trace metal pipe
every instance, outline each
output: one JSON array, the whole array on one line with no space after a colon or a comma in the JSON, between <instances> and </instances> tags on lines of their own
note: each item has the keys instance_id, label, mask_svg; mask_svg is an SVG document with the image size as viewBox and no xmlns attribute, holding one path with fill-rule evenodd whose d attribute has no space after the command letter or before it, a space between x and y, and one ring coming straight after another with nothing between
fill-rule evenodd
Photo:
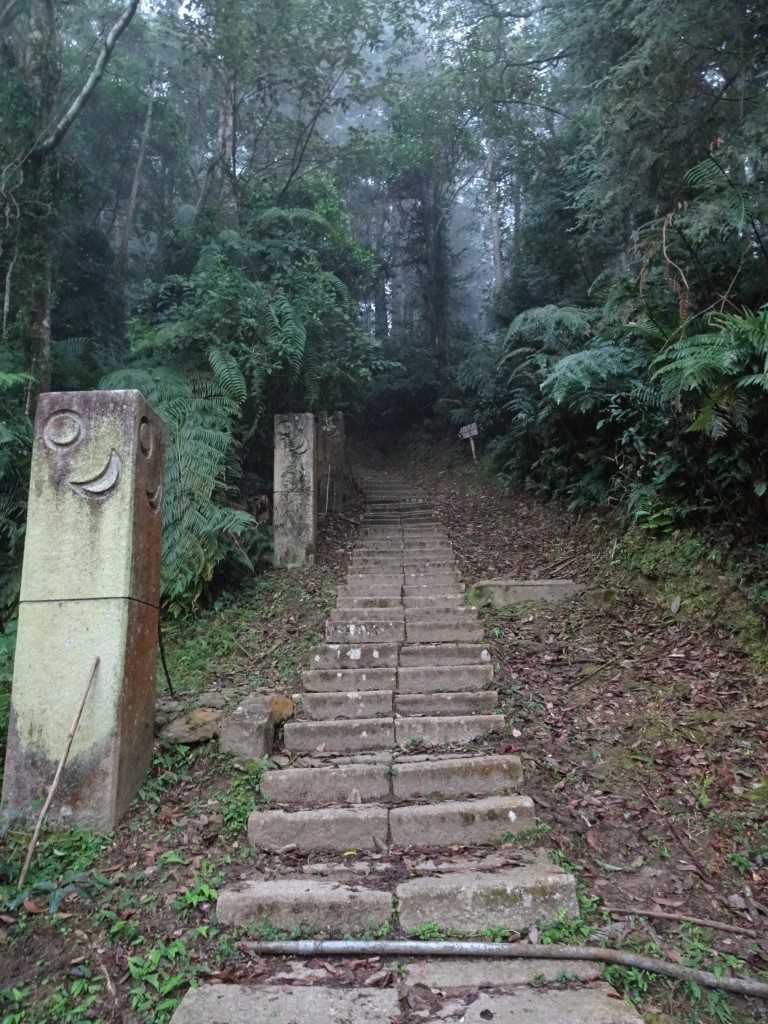
<instances>
[{"instance_id":1,"label":"metal pipe","mask_svg":"<svg viewBox=\"0 0 768 1024\"><path fill-rule=\"evenodd\" d=\"M691 981L703 987L723 990L768 1000L768 984L746 979L727 977L623 951L590 946L550 945L543 946L520 943L496 943L465 941L366 940L295 940L291 941L259 941L242 943L242 947L255 954L304 957L348 956L393 956L412 957L435 956L595 961L640 969L686 981Z\"/></svg>"}]
</instances>

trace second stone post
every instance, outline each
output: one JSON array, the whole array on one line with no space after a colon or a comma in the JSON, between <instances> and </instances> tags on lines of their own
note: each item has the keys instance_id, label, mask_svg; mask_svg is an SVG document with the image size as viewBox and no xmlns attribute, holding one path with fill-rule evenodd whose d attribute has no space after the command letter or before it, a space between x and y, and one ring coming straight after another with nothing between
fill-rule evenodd
<instances>
[{"instance_id":1,"label":"second stone post","mask_svg":"<svg viewBox=\"0 0 768 1024\"><path fill-rule=\"evenodd\" d=\"M317 535L317 429L313 414L280 414L275 416L274 489L274 561L276 566L290 568L314 563Z\"/></svg>"}]
</instances>

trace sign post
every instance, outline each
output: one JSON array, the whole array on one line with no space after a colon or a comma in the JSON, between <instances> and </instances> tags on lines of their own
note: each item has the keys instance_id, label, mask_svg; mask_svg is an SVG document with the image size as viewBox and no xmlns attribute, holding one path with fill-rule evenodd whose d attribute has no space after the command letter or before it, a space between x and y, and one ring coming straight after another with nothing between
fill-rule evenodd
<instances>
[{"instance_id":1,"label":"sign post","mask_svg":"<svg viewBox=\"0 0 768 1024\"><path fill-rule=\"evenodd\" d=\"M459 432L460 439L469 439L473 460L476 460L476 453L474 439L478 434L477 423L471 423L461 428Z\"/></svg>"}]
</instances>

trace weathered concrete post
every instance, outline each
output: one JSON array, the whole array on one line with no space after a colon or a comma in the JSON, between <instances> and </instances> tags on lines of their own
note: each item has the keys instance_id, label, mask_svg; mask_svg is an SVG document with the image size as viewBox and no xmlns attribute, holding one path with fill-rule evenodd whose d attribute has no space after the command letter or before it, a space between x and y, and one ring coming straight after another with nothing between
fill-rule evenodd
<instances>
[{"instance_id":1,"label":"weathered concrete post","mask_svg":"<svg viewBox=\"0 0 768 1024\"><path fill-rule=\"evenodd\" d=\"M101 658L49 817L54 825L111 831L140 786L152 759L162 524L163 424L138 391L43 393L37 407L18 634L2 805L3 814L33 815L49 787L64 749L77 705L96 657Z\"/></svg>"},{"instance_id":2,"label":"weathered concrete post","mask_svg":"<svg viewBox=\"0 0 768 1024\"><path fill-rule=\"evenodd\" d=\"M320 515L342 511L344 499L345 469L345 442L343 413L338 413L318 424L318 506Z\"/></svg>"},{"instance_id":3,"label":"weathered concrete post","mask_svg":"<svg viewBox=\"0 0 768 1024\"><path fill-rule=\"evenodd\" d=\"M275 416L274 482L274 562L277 567L297 567L314 563L317 534L317 429L313 414L284 414Z\"/></svg>"}]
</instances>

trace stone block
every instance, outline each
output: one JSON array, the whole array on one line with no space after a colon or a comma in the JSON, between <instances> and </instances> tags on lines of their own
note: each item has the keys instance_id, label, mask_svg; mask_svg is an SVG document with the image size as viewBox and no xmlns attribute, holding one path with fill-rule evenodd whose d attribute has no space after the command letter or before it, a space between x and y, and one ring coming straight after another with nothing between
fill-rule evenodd
<instances>
[{"instance_id":1,"label":"stone block","mask_svg":"<svg viewBox=\"0 0 768 1024\"><path fill-rule=\"evenodd\" d=\"M35 816L56 772L84 688L99 658L71 751L47 819L53 826L108 831L113 829L140 786L151 763L154 719L163 481L163 424L137 391L48 393L38 399L33 448L28 516L2 805L4 815Z\"/></svg>"},{"instance_id":2,"label":"stone block","mask_svg":"<svg viewBox=\"0 0 768 1024\"><path fill-rule=\"evenodd\" d=\"M574 916L578 915L575 878L551 865L538 863L489 873L480 872L415 878L400 884L396 889L401 927L407 932L415 932L422 921L434 922L445 928L455 929L470 934L479 934L489 928L505 928L511 931L525 931L534 924L546 925L555 922L562 911ZM393 830L393 844L398 842Z\"/></svg>"},{"instance_id":3,"label":"stone block","mask_svg":"<svg viewBox=\"0 0 768 1024\"><path fill-rule=\"evenodd\" d=\"M502 729L505 721L503 715L482 715L406 718L395 719L395 738L398 745L405 746L417 741L426 746L440 746L456 744L467 744L492 732Z\"/></svg>"},{"instance_id":4,"label":"stone block","mask_svg":"<svg viewBox=\"0 0 768 1024\"><path fill-rule=\"evenodd\" d=\"M275 719L270 705L264 698L257 697L245 700L219 723L219 748L221 752L236 755L247 759L258 760L272 753L274 739Z\"/></svg>"},{"instance_id":5,"label":"stone block","mask_svg":"<svg viewBox=\"0 0 768 1024\"><path fill-rule=\"evenodd\" d=\"M404 667L491 664L492 658L488 648L480 644L468 643L440 643L436 644L409 644L400 649L400 665Z\"/></svg>"},{"instance_id":6,"label":"stone block","mask_svg":"<svg viewBox=\"0 0 768 1024\"><path fill-rule=\"evenodd\" d=\"M494 677L493 665L488 662L483 664L469 665L447 665L441 666L427 665L411 667L402 667L398 669L398 689L401 694L436 693L454 691L466 691L481 690L491 685Z\"/></svg>"},{"instance_id":7,"label":"stone block","mask_svg":"<svg viewBox=\"0 0 768 1024\"><path fill-rule=\"evenodd\" d=\"M319 851L376 850L386 846L388 831L388 812L386 807L371 804L346 807L333 807L316 810L283 811L279 810L258 810L250 815L248 823L248 839L251 846L270 852L278 852L286 846L294 845L300 854Z\"/></svg>"},{"instance_id":8,"label":"stone block","mask_svg":"<svg viewBox=\"0 0 768 1024\"><path fill-rule=\"evenodd\" d=\"M318 670L346 668L357 669L380 668L396 668L398 656L398 645L393 643L369 643L343 644L333 643L312 648L310 652L310 669Z\"/></svg>"},{"instance_id":9,"label":"stone block","mask_svg":"<svg viewBox=\"0 0 768 1024\"><path fill-rule=\"evenodd\" d=\"M351 752L390 749L394 742L394 727L391 719L357 719L348 721L291 722L286 724L284 734L285 748L293 753L332 752Z\"/></svg>"},{"instance_id":10,"label":"stone block","mask_svg":"<svg viewBox=\"0 0 768 1024\"><path fill-rule=\"evenodd\" d=\"M328 620L333 623L401 623L406 614L403 609L401 604L393 598L370 598L366 600L391 601L392 607L375 606L361 607L353 603L355 598L347 598L343 605L338 603L332 610Z\"/></svg>"},{"instance_id":11,"label":"stone block","mask_svg":"<svg viewBox=\"0 0 768 1024\"><path fill-rule=\"evenodd\" d=\"M289 568L314 563L317 537L317 438L315 417L310 414L275 415L274 492L274 512L273 521L275 566Z\"/></svg>"},{"instance_id":12,"label":"stone block","mask_svg":"<svg viewBox=\"0 0 768 1024\"><path fill-rule=\"evenodd\" d=\"M436 847L453 845L478 846L500 841L505 834L528 830L535 822L533 801L527 796L510 795L458 801L447 801L435 804L421 804L393 808L390 813L391 840L393 845L405 847L423 844ZM424 920L436 920L427 916Z\"/></svg>"},{"instance_id":13,"label":"stone block","mask_svg":"<svg viewBox=\"0 0 768 1024\"><path fill-rule=\"evenodd\" d=\"M242 926L255 925L267 921L276 928L289 931L305 928L328 932L342 930L347 933L356 934L387 925L392 915L392 897L390 893L346 885L320 879L302 878L235 882L222 891L217 902L217 919L225 926Z\"/></svg>"},{"instance_id":14,"label":"stone block","mask_svg":"<svg viewBox=\"0 0 768 1024\"><path fill-rule=\"evenodd\" d=\"M395 713L405 718L425 716L431 717L477 715L489 715L493 713L498 701L498 692L490 690L480 690L476 691L457 691L442 693L429 692L431 693L400 694L395 699Z\"/></svg>"},{"instance_id":15,"label":"stone block","mask_svg":"<svg viewBox=\"0 0 768 1024\"><path fill-rule=\"evenodd\" d=\"M496 1024L518 1024L521 1020L528 1024L643 1024L642 1020L629 1004L623 1001L608 984L598 984L588 988L548 990L521 987L511 994L498 995L481 992L462 1017L462 1024L483 1024L491 1019Z\"/></svg>"},{"instance_id":16,"label":"stone block","mask_svg":"<svg viewBox=\"0 0 768 1024\"><path fill-rule=\"evenodd\" d=\"M519 758L513 755L489 755L408 763L396 762L392 777L393 795L395 801L440 799L455 799L472 796L483 796L507 792L518 792L523 780L522 764Z\"/></svg>"},{"instance_id":17,"label":"stone block","mask_svg":"<svg viewBox=\"0 0 768 1024\"><path fill-rule=\"evenodd\" d=\"M261 778L261 796L280 804L297 805L352 804L385 800L389 797L390 787L389 766L385 763L344 765L325 768L288 768L266 772Z\"/></svg>"},{"instance_id":18,"label":"stone block","mask_svg":"<svg viewBox=\"0 0 768 1024\"><path fill-rule=\"evenodd\" d=\"M584 587L569 580L551 579L553 580L481 580L472 587L472 599L474 603L491 605L497 609L512 604L530 601L535 602L563 600L578 595L584 591Z\"/></svg>"},{"instance_id":19,"label":"stone block","mask_svg":"<svg viewBox=\"0 0 768 1024\"><path fill-rule=\"evenodd\" d=\"M564 977L585 982L597 981L602 977L601 965L585 961L546 960L502 958L498 959L446 958L431 958L410 962L405 969L405 985L423 985L446 992L467 988L476 990L490 987L505 989L523 985L535 985L541 993L541 984L557 982ZM579 1016L565 1019L580 1024L583 1019ZM557 1024L557 1017L547 1019L546 1024ZM495 1013L493 1017L487 1016L482 1020L496 1020Z\"/></svg>"},{"instance_id":20,"label":"stone block","mask_svg":"<svg viewBox=\"0 0 768 1024\"><path fill-rule=\"evenodd\" d=\"M473 642L482 640L485 632L484 623L477 621L468 621L457 617L443 620L430 620L424 621L408 617L406 623L406 632L408 643L449 643L455 641Z\"/></svg>"},{"instance_id":21,"label":"stone block","mask_svg":"<svg viewBox=\"0 0 768 1024\"><path fill-rule=\"evenodd\" d=\"M429 604L403 609L406 620L417 624L433 622L440 624L457 624L460 628L467 624L478 624L477 608L465 605L460 599L450 604L439 605L434 602Z\"/></svg>"},{"instance_id":22,"label":"stone block","mask_svg":"<svg viewBox=\"0 0 768 1024\"><path fill-rule=\"evenodd\" d=\"M325 627L326 640L330 643L336 642L345 643L402 643L405 634L404 619L388 619L380 620L366 617L365 619L360 618L352 622L328 621Z\"/></svg>"},{"instance_id":23,"label":"stone block","mask_svg":"<svg viewBox=\"0 0 768 1024\"><path fill-rule=\"evenodd\" d=\"M294 699L297 707L297 718L305 720L317 721L339 719L366 719L387 716L391 718L393 714L393 690L377 690L357 691L352 689L344 692L335 691L320 693L297 694Z\"/></svg>"},{"instance_id":24,"label":"stone block","mask_svg":"<svg viewBox=\"0 0 768 1024\"><path fill-rule=\"evenodd\" d=\"M343 689L358 691L395 690L397 683L397 673L395 668L352 669L346 668L339 670L311 670L302 672L302 683L304 690L310 693L323 693L336 692Z\"/></svg>"},{"instance_id":25,"label":"stone block","mask_svg":"<svg viewBox=\"0 0 768 1024\"><path fill-rule=\"evenodd\" d=\"M392 1024L401 1017L396 989L344 988L314 986L300 987L218 984L189 989L171 1019L170 1024L251 1024L261 1020L270 1024L295 1024L299 1022L331 1024L349 1024L354 1021L369 1024Z\"/></svg>"}]
</instances>

